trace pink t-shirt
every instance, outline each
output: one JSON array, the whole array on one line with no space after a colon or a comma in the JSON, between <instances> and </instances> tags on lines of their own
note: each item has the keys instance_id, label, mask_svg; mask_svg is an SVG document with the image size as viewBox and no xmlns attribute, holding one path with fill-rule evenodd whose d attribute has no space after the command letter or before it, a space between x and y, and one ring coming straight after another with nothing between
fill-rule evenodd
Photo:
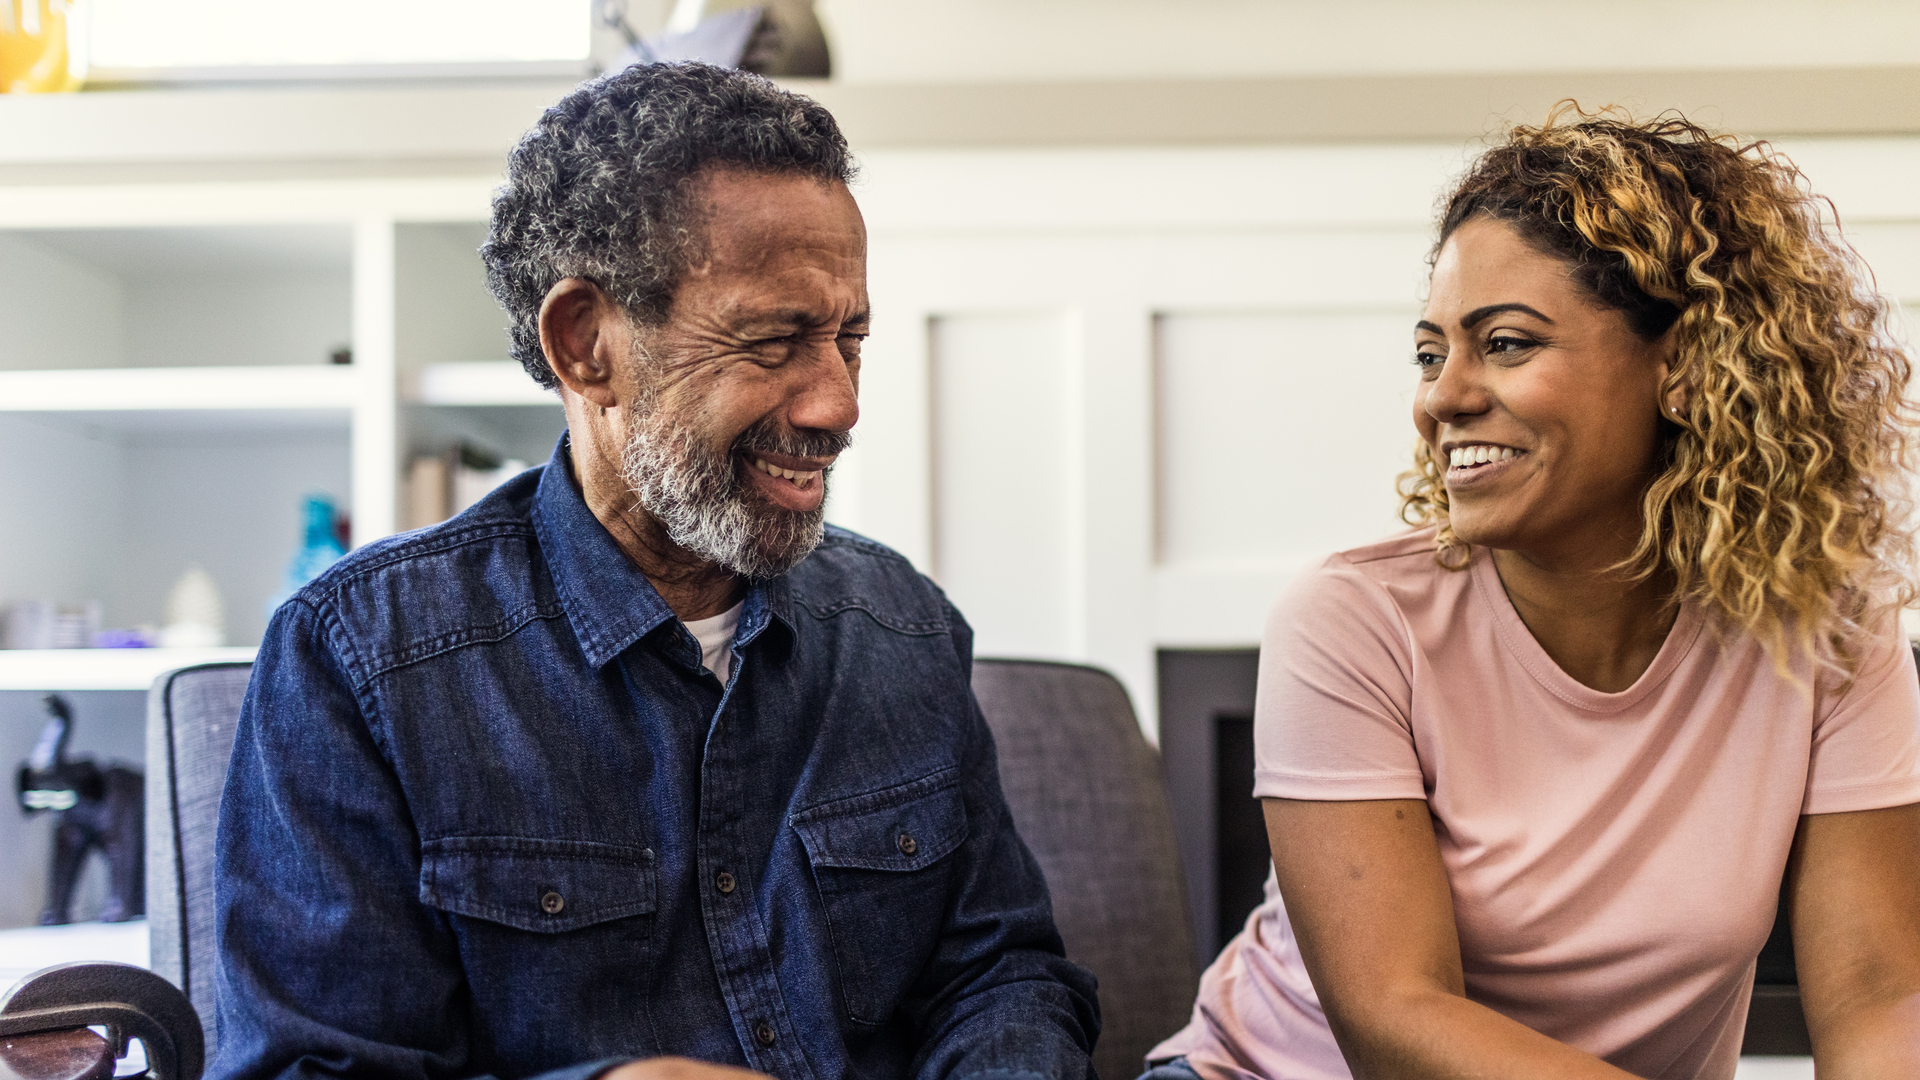
<instances>
[{"instance_id":1,"label":"pink t-shirt","mask_svg":"<svg viewBox=\"0 0 1920 1080\"><path fill-rule=\"evenodd\" d=\"M1563 673L1520 621L1485 550L1475 550L1465 572L1436 566L1430 529L1333 556L1298 581L1272 611L1262 646L1256 716L1256 795L1307 800L1427 799L1451 887L1468 996L1534 1029L1651 1080L1726 1080L1734 1075L1757 954L1769 929L1798 816L1920 803L1920 690L1911 653L1896 628L1876 644L1848 689L1800 662L1797 687L1750 636L1716 633L1697 608L1685 607L1648 671L1626 692L1598 693ZM1152 1052L1153 1059L1184 1055L1205 1080L1315 1080L1350 1077L1304 967L1271 877L1266 900L1204 975L1191 1024Z\"/></svg>"}]
</instances>

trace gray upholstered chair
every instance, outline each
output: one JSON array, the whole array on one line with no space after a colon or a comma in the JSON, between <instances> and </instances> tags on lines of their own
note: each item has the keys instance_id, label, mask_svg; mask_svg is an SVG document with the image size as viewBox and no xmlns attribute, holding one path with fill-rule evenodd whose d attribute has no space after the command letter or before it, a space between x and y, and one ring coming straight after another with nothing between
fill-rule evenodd
<instances>
[{"instance_id":1,"label":"gray upholstered chair","mask_svg":"<svg viewBox=\"0 0 1920 1080\"><path fill-rule=\"evenodd\" d=\"M225 663L189 667L161 675L150 690L148 703L146 812L147 848L146 896L152 969L183 990L202 1020L208 1057L218 1042L214 1004L214 930L212 870L214 832L238 717L251 672L250 663Z\"/></svg>"},{"instance_id":2,"label":"gray upholstered chair","mask_svg":"<svg viewBox=\"0 0 1920 1080\"><path fill-rule=\"evenodd\" d=\"M1095 668L1055 663L979 659L974 666L973 687L996 740L1003 786L1016 824L1047 876L1057 922L1070 957L1098 977L1104 1028L1093 1060L1103 1080L1130 1080L1142 1071L1146 1051L1187 1023L1198 983L1190 916L1159 757L1143 737L1123 686L1110 674Z\"/></svg>"},{"instance_id":3,"label":"gray upholstered chair","mask_svg":"<svg viewBox=\"0 0 1920 1080\"><path fill-rule=\"evenodd\" d=\"M1095 1065L1107 1080L1127 1080L1139 1072L1145 1050L1186 1023L1197 982L1191 928L1158 755L1144 740L1124 690L1113 677L1097 669L1061 664L982 660L975 665L974 687L998 743L1003 785L1020 830L1048 877L1059 927L1071 956L1098 976L1104 1021ZM248 664L212 664L172 671L157 680L148 697L147 903L153 968L185 991L204 1023L208 1056L215 1049L212 871L214 829L235 727L251 671Z\"/></svg>"}]
</instances>

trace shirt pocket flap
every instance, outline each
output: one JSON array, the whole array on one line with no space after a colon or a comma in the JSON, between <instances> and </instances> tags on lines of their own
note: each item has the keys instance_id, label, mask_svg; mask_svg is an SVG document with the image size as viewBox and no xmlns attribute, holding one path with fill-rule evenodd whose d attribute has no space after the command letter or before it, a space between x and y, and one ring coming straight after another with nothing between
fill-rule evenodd
<instances>
[{"instance_id":1,"label":"shirt pocket flap","mask_svg":"<svg viewBox=\"0 0 1920 1080\"><path fill-rule=\"evenodd\" d=\"M962 844L969 833L958 773L952 770L881 791L835 801L797 813L790 819L815 867L897 871L916 871L937 861Z\"/></svg>"},{"instance_id":2,"label":"shirt pocket flap","mask_svg":"<svg viewBox=\"0 0 1920 1080\"><path fill-rule=\"evenodd\" d=\"M557 933L651 912L656 908L654 855L651 849L585 842L505 837L456 837L428 841L421 850L420 901L445 911L532 932Z\"/></svg>"}]
</instances>

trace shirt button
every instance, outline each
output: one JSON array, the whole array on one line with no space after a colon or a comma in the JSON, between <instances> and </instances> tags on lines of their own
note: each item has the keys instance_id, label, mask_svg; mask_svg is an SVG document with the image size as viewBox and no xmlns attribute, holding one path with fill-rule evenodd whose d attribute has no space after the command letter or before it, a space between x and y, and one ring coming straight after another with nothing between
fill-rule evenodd
<instances>
[{"instance_id":1,"label":"shirt button","mask_svg":"<svg viewBox=\"0 0 1920 1080\"><path fill-rule=\"evenodd\" d=\"M715 878L715 885L718 891L723 894L730 894L736 889L736 880L730 872L720 871Z\"/></svg>"},{"instance_id":2,"label":"shirt button","mask_svg":"<svg viewBox=\"0 0 1920 1080\"><path fill-rule=\"evenodd\" d=\"M763 1047L771 1047L778 1037L775 1030L768 1022L762 1021L755 1026L754 1035L757 1042Z\"/></svg>"},{"instance_id":3,"label":"shirt button","mask_svg":"<svg viewBox=\"0 0 1920 1080\"><path fill-rule=\"evenodd\" d=\"M540 907L547 915L559 915L565 907L564 897L556 891L548 891L540 899Z\"/></svg>"},{"instance_id":4,"label":"shirt button","mask_svg":"<svg viewBox=\"0 0 1920 1080\"><path fill-rule=\"evenodd\" d=\"M918 846L917 842L911 834L902 832L897 839L897 847L905 856L912 856L917 852Z\"/></svg>"}]
</instances>

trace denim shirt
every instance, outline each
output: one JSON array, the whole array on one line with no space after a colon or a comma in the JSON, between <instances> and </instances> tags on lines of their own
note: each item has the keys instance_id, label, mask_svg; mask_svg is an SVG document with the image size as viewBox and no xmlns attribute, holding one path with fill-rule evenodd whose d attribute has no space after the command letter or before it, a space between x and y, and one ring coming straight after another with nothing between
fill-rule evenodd
<instances>
[{"instance_id":1,"label":"denim shirt","mask_svg":"<svg viewBox=\"0 0 1920 1080\"><path fill-rule=\"evenodd\" d=\"M796 570L747 591L725 686L702 666L699 645L592 514L572 482L564 438L552 464L523 474L450 523L366 545L281 607L264 638L238 728L216 843L218 1038L214 1080L321 1075L390 1078L528 1077L585 1080L621 1060L675 1053L799 1080L1013 1076L1083 1080L1099 1023L1092 976L1064 959L1041 870L1016 833L1000 790L993 741L970 691L971 631L937 589L890 549L836 528Z\"/></svg>"}]
</instances>

